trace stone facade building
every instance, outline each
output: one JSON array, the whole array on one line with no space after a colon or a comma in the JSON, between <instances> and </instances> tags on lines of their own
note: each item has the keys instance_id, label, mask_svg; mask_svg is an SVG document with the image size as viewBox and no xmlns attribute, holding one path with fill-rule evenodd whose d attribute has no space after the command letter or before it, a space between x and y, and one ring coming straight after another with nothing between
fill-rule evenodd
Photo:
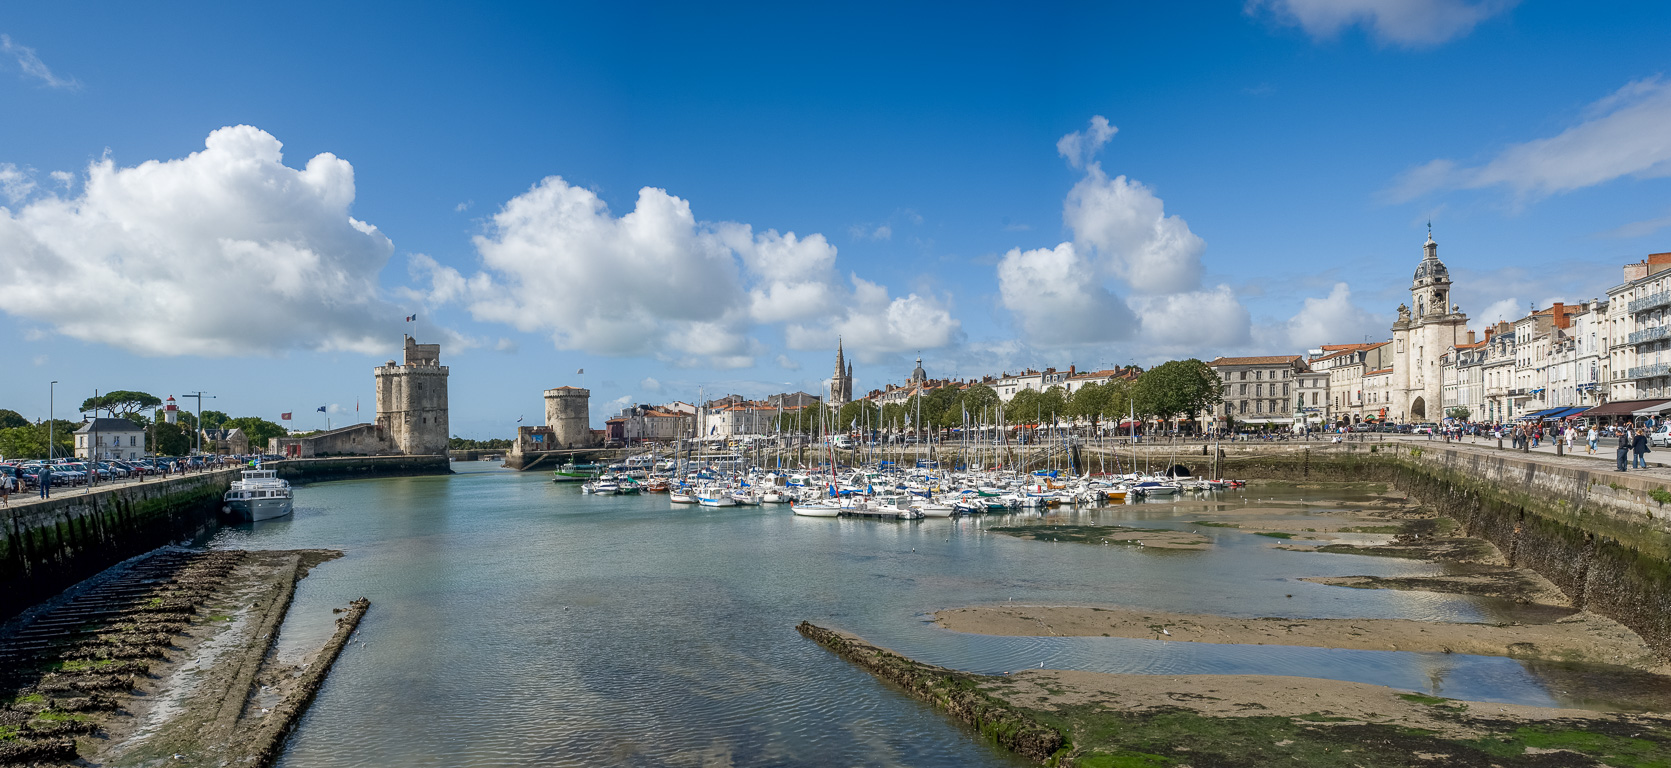
<instances>
[{"instance_id":1,"label":"stone facade building","mask_svg":"<svg viewBox=\"0 0 1671 768\"><path fill-rule=\"evenodd\" d=\"M1248 357L1220 357L1208 363L1221 379L1223 400L1208 416L1215 429L1223 430L1230 419L1239 425L1269 425L1291 428L1296 422L1299 377L1311 371L1301 355Z\"/></svg>"},{"instance_id":2,"label":"stone facade building","mask_svg":"<svg viewBox=\"0 0 1671 768\"><path fill-rule=\"evenodd\" d=\"M74 432L74 455L78 458L92 458L98 460L118 460L135 459L150 455L146 450L146 442L143 428L126 419L98 417L85 423Z\"/></svg>"}]
</instances>

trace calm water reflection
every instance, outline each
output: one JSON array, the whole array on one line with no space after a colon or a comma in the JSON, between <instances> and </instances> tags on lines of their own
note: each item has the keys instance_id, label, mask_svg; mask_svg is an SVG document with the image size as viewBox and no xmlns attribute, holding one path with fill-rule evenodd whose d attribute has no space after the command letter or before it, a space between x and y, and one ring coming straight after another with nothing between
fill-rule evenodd
<instances>
[{"instance_id":1,"label":"calm water reflection","mask_svg":"<svg viewBox=\"0 0 1671 768\"><path fill-rule=\"evenodd\" d=\"M1436 566L1408 561L1275 550L1273 540L1224 529L1199 529L1217 542L1208 552L1164 552L1026 541L982 532L982 527L1040 516L899 523L793 517L786 508L672 509L664 496L597 498L551 483L545 473L516 474L485 464L460 464L458 476L337 482L298 488L293 518L225 529L212 542L218 547L342 549L347 556L322 566L302 582L280 652L315 646L329 633L328 608L364 594L374 605L289 746L283 766L402 765L1023 765L979 743L964 730L799 637L793 626L802 619L845 629L928 662L988 673L1040 666L1113 672L1306 674L1382 684L1463 698L1553 705L1559 690L1512 660L1469 656L1181 643L1103 638L1000 638L948 633L925 622L939 608L1005 600L1126 605L1251 616L1375 617L1478 622L1513 616L1513 606L1498 601L1420 593L1334 588L1296 580L1305 576L1435 574ZM1163 505L1134 505L1052 516L1050 520L1183 527L1201 515ZM1229 495L1222 503L1281 506L1267 490L1260 501Z\"/></svg>"}]
</instances>

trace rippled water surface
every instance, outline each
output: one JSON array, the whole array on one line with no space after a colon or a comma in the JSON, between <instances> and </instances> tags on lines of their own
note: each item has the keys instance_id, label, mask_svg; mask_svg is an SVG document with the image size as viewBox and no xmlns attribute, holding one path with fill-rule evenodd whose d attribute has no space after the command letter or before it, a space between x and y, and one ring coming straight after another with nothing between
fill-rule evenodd
<instances>
[{"instance_id":1,"label":"rippled water surface","mask_svg":"<svg viewBox=\"0 0 1671 768\"><path fill-rule=\"evenodd\" d=\"M223 548L340 548L347 556L319 567L301 583L280 652L316 646L329 632L328 608L365 595L373 605L288 747L283 766L669 765L1010 766L1024 763L978 742L968 731L801 638L793 628L803 619L849 631L924 661L983 673L1045 667L1113 672L1301 674L1375 683L1469 699L1551 705L1566 700L1551 674L1502 658L1098 638L1008 638L955 634L931 626L926 615L941 608L999 601L1114 604L1249 616L1364 617L1481 622L1512 617L1514 608L1499 601L1424 593L1346 589L1297 581L1305 576L1436 574L1435 565L1393 559L1281 551L1270 538L1188 525L1204 513L1150 503L1052 515L1051 520L1197 529L1216 541L1209 551L1160 551L1041 542L983 533L982 526L1039 520L1039 516L898 522L793 517L786 507L671 509L665 496L591 498L538 472L519 474L472 462L450 477L398 478L328 483L298 487L295 516L221 530L213 544ZM1224 504L1282 507L1301 492L1222 497Z\"/></svg>"}]
</instances>

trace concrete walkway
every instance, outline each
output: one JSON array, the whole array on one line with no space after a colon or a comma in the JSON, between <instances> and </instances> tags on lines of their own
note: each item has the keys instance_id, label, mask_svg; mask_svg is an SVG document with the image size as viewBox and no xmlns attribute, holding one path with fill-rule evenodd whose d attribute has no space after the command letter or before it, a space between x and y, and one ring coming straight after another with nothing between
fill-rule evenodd
<instances>
[{"instance_id":1,"label":"concrete walkway","mask_svg":"<svg viewBox=\"0 0 1671 768\"><path fill-rule=\"evenodd\" d=\"M144 485L155 485L163 482L214 474L218 472L238 471L244 467L231 467L223 469L195 470L182 474L172 474L165 478L158 476L147 476L142 479L131 478L102 481L95 485L67 486L54 486L51 490L51 500L80 496ZM27 491L11 495L5 508L21 508L49 500L40 498L38 489L32 488Z\"/></svg>"},{"instance_id":2,"label":"concrete walkway","mask_svg":"<svg viewBox=\"0 0 1671 768\"><path fill-rule=\"evenodd\" d=\"M1511 448L1509 439L1503 439L1503 449L1499 452L1496 439L1464 437L1460 440L1447 442L1437 436L1430 440L1425 436L1399 435L1381 435L1385 442L1398 442L1415 445L1431 445L1444 448L1477 451L1500 455L1535 456L1540 463L1576 468L1591 471L1616 471L1615 448L1617 438L1602 437L1598 442L1596 454L1588 455L1585 441L1574 439L1573 453L1557 456L1553 442L1545 441L1537 448L1526 451ZM1671 479L1671 448L1657 448L1645 455L1650 467L1644 470L1631 469L1623 474L1644 474L1652 477Z\"/></svg>"}]
</instances>

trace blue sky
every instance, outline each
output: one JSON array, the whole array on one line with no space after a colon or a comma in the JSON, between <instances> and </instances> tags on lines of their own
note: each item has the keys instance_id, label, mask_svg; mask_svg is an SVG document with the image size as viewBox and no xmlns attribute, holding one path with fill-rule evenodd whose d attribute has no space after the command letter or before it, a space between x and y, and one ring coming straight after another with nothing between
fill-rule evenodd
<instances>
[{"instance_id":1,"label":"blue sky","mask_svg":"<svg viewBox=\"0 0 1671 768\"><path fill-rule=\"evenodd\" d=\"M597 421L622 403L821 388L839 334L853 357L860 391L904 379L919 351L933 376L971 376L1030 366L1148 364L1179 356L1301 351L1318 343L1385 337L1431 221L1462 306L1479 327L1536 303L1601 296L1625 263L1671 246L1671 87L1663 41L1671 38L1671 10L1661 3L1558 3L1497 0L1267 0L1261 2L945 7L849 4L813 7L616 4L606 7L287 4L260 9L205 5L13 4L0 19L0 339L0 405L40 418L57 379L61 416L97 388L212 392L216 409L269 418L331 405L333 424L371 418L371 367L395 355L409 313L422 341L443 341L457 434L507 436L519 416L538 421L545 387L589 386Z\"/></svg>"}]
</instances>

